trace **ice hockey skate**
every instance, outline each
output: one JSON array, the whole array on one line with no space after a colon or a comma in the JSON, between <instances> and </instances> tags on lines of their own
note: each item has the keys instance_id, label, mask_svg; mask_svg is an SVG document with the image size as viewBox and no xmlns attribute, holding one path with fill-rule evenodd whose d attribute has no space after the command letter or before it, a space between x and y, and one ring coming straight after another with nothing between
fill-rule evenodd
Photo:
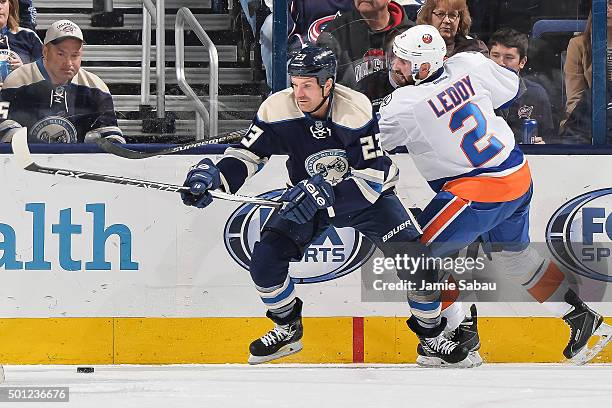
<instances>
[{"instance_id":1,"label":"ice hockey skate","mask_svg":"<svg viewBox=\"0 0 612 408\"><path fill-rule=\"evenodd\" d=\"M301 319L302 301L296 297L296 303L290 315L282 319L278 318L269 312L266 315L275 323L275 327L260 338L252 342L250 346L250 355L248 361L249 364L258 364L270 361L296 353L302 350L302 344L303 328Z\"/></svg>"},{"instance_id":2,"label":"ice hockey skate","mask_svg":"<svg viewBox=\"0 0 612 408\"><path fill-rule=\"evenodd\" d=\"M477 326L477 310L474 304L470 308L471 315L466 317L456 329L448 332L444 332L443 336L462 346L466 347L469 353L467 359L460 361L456 367L463 368L470 368L480 366L483 361L479 353L480 343ZM417 364L424 367L454 367L449 363L443 364L440 359L431 357L424 350L420 343L417 347Z\"/></svg>"},{"instance_id":3,"label":"ice hockey skate","mask_svg":"<svg viewBox=\"0 0 612 408\"><path fill-rule=\"evenodd\" d=\"M570 327L570 338L568 343L563 352L564 356L576 364L581 365L585 364L592 359L605 348L612 338L612 326L608 325L603 322L603 317L591 309L570 289L565 296L565 301L574 307L562 318ZM588 345L589 339L595 337L599 338L593 346Z\"/></svg>"},{"instance_id":4,"label":"ice hockey skate","mask_svg":"<svg viewBox=\"0 0 612 408\"><path fill-rule=\"evenodd\" d=\"M450 339L441 332L446 323L446 319L443 317L439 327L430 329L426 329L422 327L417 323L416 319L413 315L407 322L408 326L417 336L420 342L419 346L425 361L430 363L422 366L433 367L462 367L464 364L471 365L471 361L468 358L469 351L466 347L455 342Z\"/></svg>"}]
</instances>

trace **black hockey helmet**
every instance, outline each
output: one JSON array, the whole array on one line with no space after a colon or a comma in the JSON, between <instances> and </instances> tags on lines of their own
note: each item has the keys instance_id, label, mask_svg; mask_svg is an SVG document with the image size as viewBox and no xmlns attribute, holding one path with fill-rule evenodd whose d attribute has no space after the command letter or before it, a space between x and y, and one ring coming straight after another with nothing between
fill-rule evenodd
<instances>
[{"instance_id":1,"label":"black hockey helmet","mask_svg":"<svg viewBox=\"0 0 612 408\"><path fill-rule=\"evenodd\" d=\"M319 85L323 87L330 77L335 84L337 69L337 60L335 55L330 49L320 47L313 45L309 45L297 52L290 60L288 66L288 72L290 76L311 77L316 77Z\"/></svg>"}]
</instances>

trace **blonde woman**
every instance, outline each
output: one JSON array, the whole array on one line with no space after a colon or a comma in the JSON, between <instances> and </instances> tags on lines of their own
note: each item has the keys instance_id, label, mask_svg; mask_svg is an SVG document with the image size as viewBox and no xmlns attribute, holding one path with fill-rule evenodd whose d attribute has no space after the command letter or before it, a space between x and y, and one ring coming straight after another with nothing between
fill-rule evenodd
<instances>
[{"instance_id":1,"label":"blonde woman","mask_svg":"<svg viewBox=\"0 0 612 408\"><path fill-rule=\"evenodd\" d=\"M469 51L475 51L480 52L488 57L489 53L488 49L485 43L469 36L472 21L466 0L427 0L418 13L416 21L417 25L426 24L436 27L444 40L446 44L447 52L447 58L460 52Z\"/></svg>"}]
</instances>

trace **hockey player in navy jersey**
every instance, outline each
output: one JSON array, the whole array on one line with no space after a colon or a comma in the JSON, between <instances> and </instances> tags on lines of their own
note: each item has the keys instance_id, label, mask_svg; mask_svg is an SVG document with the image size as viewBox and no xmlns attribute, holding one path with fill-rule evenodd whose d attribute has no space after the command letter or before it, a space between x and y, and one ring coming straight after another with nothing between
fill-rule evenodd
<instances>
[{"instance_id":1,"label":"hockey player in navy jersey","mask_svg":"<svg viewBox=\"0 0 612 408\"><path fill-rule=\"evenodd\" d=\"M288 69L293 87L271 95L260 107L249 130L240 143L227 149L222 159L215 164L209 159L203 159L188 172L185 184L191 191L182 195L184 204L203 208L213 202L208 190L219 189L233 193L241 187L246 179L258 172L272 155L288 155L289 187L281 197L285 205L271 216L263 228L260 241L255 244L250 265L251 277L275 327L250 345L249 364L262 363L300 351L302 347L302 302L296 295L293 282L288 274L289 262L300 259L306 246L329 226L355 228L371 240L388 256L396 254L399 246L410 256L426 256L427 249L418 242L420 233L414 221L404 208L395 193L394 186L398 178L398 169L379 147L378 129L369 100L363 95L335 83L337 61L331 50L310 46L301 50L290 60ZM440 291L422 291L407 294L413 316L407 322L425 347L433 349L443 359L455 362L466 359L467 350L440 335L446 321L440 317ZM437 271L423 268L413 277L430 282L437 281Z\"/></svg>"},{"instance_id":2,"label":"hockey player in navy jersey","mask_svg":"<svg viewBox=\"0 0 612 408\"><path fill-rule=\"evenodd\" d=\"M416 84L398 88L382 105L380 111L381 144L386 151L404 145L411 154L414 163L436 194L417 219L423 227L422 241L436 257L451 254L479 239L486 244L494 263L511 279L521 285L531 296L565 321L571 328L570 340L563 352L565 357L581 365L592 358L611 340L612 328L604 323L602 316L589 308L577 294L577 288L564 275L554 262L541 256L529 244L529 210L533 188L529 167L526 159L515 143L514 134L503 118L496 116L494 110L511 104L519 91L518 73L500 66L480 53L460 53L445 60L446 46L437 29L428 25L418 25L394 38L392 69L401 71L406 78L412 76ZM420 362L429 365L440 365L422 346L418 351ZM591 347L587 343L595 336L600 340ZM458 320L446 315L447 321L462 321L459 313ZM449 337L462 344L453 334L449 332ZM452 330L456 325L449 324L446 330Z\"/></svg>"}]
</instances>

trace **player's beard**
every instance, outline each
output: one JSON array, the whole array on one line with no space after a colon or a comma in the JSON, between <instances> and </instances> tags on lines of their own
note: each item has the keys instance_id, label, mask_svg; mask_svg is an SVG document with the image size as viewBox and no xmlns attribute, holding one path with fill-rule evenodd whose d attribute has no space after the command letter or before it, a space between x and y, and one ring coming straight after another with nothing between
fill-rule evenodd
<instances>
[{"instance_id":1,"label":"player's beard","mask_svg":"<svg viewBox=\"0 0 612 408\"><path fill-rule=\"evenodd\" d=\"M408 80L403 74L401 71L397 70L393 70L392 72L393 76L393 79L399 87L404 87L402 86L408 85L409 81Z\"/></svg>"}]
</instances>

